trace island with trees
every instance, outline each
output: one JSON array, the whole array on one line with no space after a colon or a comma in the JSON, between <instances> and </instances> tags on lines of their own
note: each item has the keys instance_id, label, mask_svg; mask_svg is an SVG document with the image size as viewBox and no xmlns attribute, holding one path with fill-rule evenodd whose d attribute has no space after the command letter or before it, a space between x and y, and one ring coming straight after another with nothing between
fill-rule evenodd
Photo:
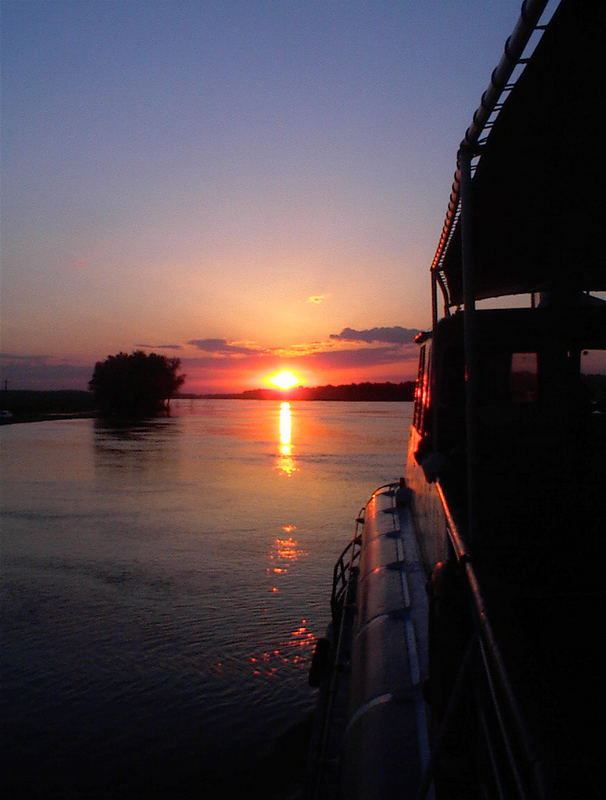
<instances>
[{"instance_id":1,"label":"island with trees","mask_svg":"<svg viewBox=\"0 0 606 800\"><path fill-rule=\"evenodd\" d=\"M179 358L169 358L152 352L148 354L138 349L129 355L122 352L96 363L89 387L93 395L98 412L103 416L112 416L124 418L143 418L167 412L170 400L185 381L185 375L179 374L181 364Z\"/></svg>"}]
</instances>

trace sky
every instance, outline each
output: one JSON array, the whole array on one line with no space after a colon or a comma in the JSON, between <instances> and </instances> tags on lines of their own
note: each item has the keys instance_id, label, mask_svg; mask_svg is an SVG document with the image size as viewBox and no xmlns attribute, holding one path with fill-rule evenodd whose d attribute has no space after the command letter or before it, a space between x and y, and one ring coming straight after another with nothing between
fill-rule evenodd
<instances>
[{"instance_id":1,"label":"sky","mask_svg":"<svg viewBox=\"0 0 606 800\"><path fill-rule=\"evenodd\" d=\"M307 386L368 381L404 381L415 377L417 352L412 337L430 324L430 269L450 194L458 145L519 16L520 0L99 0L1 0L2 185L0 382L12 389L85 389L96 362L112 354L140 349L179 358L187 378L184 392L228 392L260 387L278 369L292 369Z\"/></svg>"}]
</instances>

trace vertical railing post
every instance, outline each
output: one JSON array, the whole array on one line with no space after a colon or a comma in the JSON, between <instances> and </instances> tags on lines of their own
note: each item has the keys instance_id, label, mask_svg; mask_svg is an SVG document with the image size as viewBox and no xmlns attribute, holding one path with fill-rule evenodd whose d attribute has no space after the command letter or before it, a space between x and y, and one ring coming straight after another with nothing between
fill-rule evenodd
<instances>
[{"instance_id":1,"label":"vertical railing post","mask_svg":"<svg viewBox=\"0 0 606 800\"><path fill-rule=\"evenodd\" d=\"M461 191L461 214L460 218L461 232L461 246L462 276L464 307L464 342L466 417L467 492L468 526L468 544L472 545L477 536L477 460L478 438L478 351L476 337L476 326L474 272L472 178L471 172L473 151L471 146L462 144L458 153Z\"/></svg>"},{"instance_id":2,"label":"vertical railing post","mask_svg":"<svg viewBox=\"0 0 606 800\"><path fill-rule=\"evenodd\" d=\"M434 331L437 324L438 319L437 300L437 276L435 270L431 270L431 293L432 315L432 330Z\"/></svg>"}]
</instances>

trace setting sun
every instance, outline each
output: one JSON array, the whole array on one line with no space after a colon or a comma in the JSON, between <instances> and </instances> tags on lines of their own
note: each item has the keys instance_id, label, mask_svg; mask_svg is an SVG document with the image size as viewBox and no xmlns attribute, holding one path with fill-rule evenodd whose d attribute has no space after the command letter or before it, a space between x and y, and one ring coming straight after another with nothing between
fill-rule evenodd
<instances>
[{"instance_id":1,"label":"setting sun","mask_svg":"<svg viewBox=\"0 0 606 800\"><path fill-rule=\"evenodd\" d=\"M300 378L295 375L291 370L282 370L268 378L268 382L272 385L282 390L287 390L292 388L301 383Z\"/></svg>"}]
</instances>

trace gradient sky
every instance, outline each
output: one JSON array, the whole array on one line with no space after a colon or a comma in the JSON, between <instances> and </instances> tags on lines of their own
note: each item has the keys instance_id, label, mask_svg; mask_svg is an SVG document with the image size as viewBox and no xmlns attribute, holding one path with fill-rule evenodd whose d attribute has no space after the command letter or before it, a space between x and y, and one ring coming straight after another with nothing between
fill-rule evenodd
<instances>
[{"instance_id":1,"label":"gradient sky","mask_svg":"<svg viewBox=\"0 0 606 800\"><path fill-rule=\"evenodd\" d=\"M429 268L441 230L460 141L519 15L519 0L55 0L2 0L2 327L0 379L12 388L85 388L96 361L114 353L142 348L181 358L188 391L237 391L263 385L263 378L280 368L293 368L307 385L414 378L416 351L411 335L429 324Z\"/></svg>"}]
</instances>

